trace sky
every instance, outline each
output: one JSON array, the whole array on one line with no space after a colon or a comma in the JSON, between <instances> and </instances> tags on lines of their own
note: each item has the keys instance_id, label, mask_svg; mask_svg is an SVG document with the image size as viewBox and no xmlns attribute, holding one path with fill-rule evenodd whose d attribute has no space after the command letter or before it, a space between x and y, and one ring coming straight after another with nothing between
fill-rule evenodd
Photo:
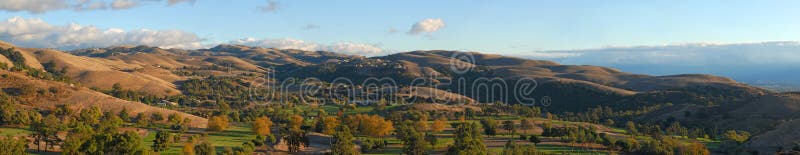
<instances>
[{"instance_id":1,"label":"sky","mask_svg":"<svg viewBox=\"0 0 800 155\"><path fill-rule=\"evenodd\" d=\"M562 63L619 66L682 64L686 58L703 57L690 64L702 67L740 65L747 62L756 65L798 65L800 46L795 45L800 37L800 1L784 0L751 1L747 0L609 0L605 1L585 0L503 0L499 1L479 0L405 0L401 1L347 0L327 1L291 0L0 0L0 39L20 46L70 49L132 44L187 49L206 48L221 44L240 44L265 47L328 51L375 56L414 50L467 50L557 61ZM658 74L670 74L682 71L694 72L690 66L674 71L655 72L644 69L643 73ZM782 48L782 53L765 58L762 54L773 48ZM719 50L708 52L709 47L724 47L724 51ZM773 61L766 58L781 58L781 61ZM725 54L728 50L739 54ZM739 59L752 61L726 61Z\"/></svg>"}]
</instances>

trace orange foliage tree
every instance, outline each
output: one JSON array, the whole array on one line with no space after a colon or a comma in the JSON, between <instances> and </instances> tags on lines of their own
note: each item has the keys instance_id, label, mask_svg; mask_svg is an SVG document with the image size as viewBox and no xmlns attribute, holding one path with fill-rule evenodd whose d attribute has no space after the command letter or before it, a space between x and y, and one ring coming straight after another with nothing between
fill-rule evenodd
<instances>
[{"instance_id":1,"label":"orange foliage tree","mask_svg":"<svg viewBox=\"0 0 800 155\"><path fill-rule=\"evenodd\" d=\"M446 124L446 120L442 119L437 119L436 121L435 119L431 128L431 131L436 132L442 132L444 129L447 123Z\"/></svg>"},{"instance_id":2,"label":"orange foliage tree","mask_svg":"<svg viewBox=\"0 0 800 155\"><path fill-rule=\"evenodd\" d=\"M253 123L253 131L258 135L266 136L271 134L270 126L271 127L273 123L268 117L264 116L265 117L260 117L255 119Z\"/></svg>"},{"instance_id":3,"label":"orange foliage tree","mask_svg":"<svg viewBox=\"0 0 800 155\"><path fill-rule=\"evenodd\" d=\"M356 129L360 134L365 135L372 137L380 137L388 135L394 130L392 122L383 118L383 117L376 115L357 114L355 115L351 115L346 118L346 124L352 128Z\"/></svg>"},{"instance_id":4,"label":"orange foliage tree","mask_svg":"<svg viewBox=\"0 0 800 155\"><path fill-rule=\"evenodd\" d=\"M222 131L228 128L229 124L229 120L227 116L212 116L208 121L208 129L211 131Z\"/></svg>"}]
</instances>

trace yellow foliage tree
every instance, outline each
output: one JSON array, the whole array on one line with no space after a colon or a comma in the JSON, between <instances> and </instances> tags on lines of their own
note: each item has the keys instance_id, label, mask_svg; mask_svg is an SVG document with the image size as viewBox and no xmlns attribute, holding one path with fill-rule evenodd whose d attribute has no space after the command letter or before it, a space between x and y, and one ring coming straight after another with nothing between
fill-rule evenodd
<instances>
[{"instance_id":1,"label":"yellow foliage tree","mask_svg":"<svg viewBox=\"0 0 800 155\"><path fill-rule=\"evenodd\" d=\"M265 117L260 117L255 119L253 123L253 131L258 135L267 136L265 135L270 135L271 133L270 127L274 124L273 123L268 117L264 116Z\"/></svg>"},{"instance_id":2,"label":"yellow foliage tree","mask_svg":"<svg viewBox=\"0 0 800 155\"><path fill-rule=\"evenodd\" d=\"M429 127L427 126L429 126L427 122L428 121L418 121L413 123L415 124L414 125L417 131L428 131Z\"/></svg>"},{"instance_id":3,"label":"yellow foliage tree","mask_svg":"<svg viewBox=\"0 0 800 155\"><path fill-rule=\"evenodd\" d=\"M435 119L431 128L431 131L436 132L442 132L444 129L446 125L446 121L443 119L437 119L436 121Z\"/></svg>"},{"instance_id":4,"label":"yellow foliage tree","mask_svg":"<svg viewBox=\"0 0 800 155\"><path fill-rule=\"evenodd\" d=\"M300 130L301 127L303 123L304 118L302 116L298 115L295 114L290 117L289 123L289 127L292 129L296 130Z\"/></svg>"},{"instance_id":5,"label":"yellow foliage tree","mask_svg":"<svg viewBox=\"0 0 800 155\"><path fill-rule=\"evenodd\" d=\"M347 125L353 128L358 129L359 133L372 137L381 137L390 134L394 130L392 122L383 118L383 117L376 115L372 115L359 114L355 115L351 115L346 118Z\"/></svg>"},{"instance_id":6,"label":"yellow foliage tree","mask_svg":"<svg viewBox=\"0 0 800 155\"><path fill-rule=\"evenodd\" d=\"M184 145L183 149L182 151L183 155L195 155L194 145L193 142L186 142Z\"/></svg>"},{"instance_id":7,"label":"yellow foliage tree","mask_svg":"<svg viewBox=\"0 0 800 155\"><path fill-rule=\"evenodd\" d=\"M324 124L323 131L321 131L325 134L332 134L335 132L335 128L340 124L339 120L335 117L333 116L329 116L325 117L323 121L324 121L323 126Z\"/></svg>"},{"instance_id":8,"label":"yellow foliage tree","mask_svg":"<svg viewBox=\"0 0 800 155\"><path fill-rule=\"evenodd\" d=\"M229 120L227 116L212 116L208 121L208 129L211 131L223 131L229 127Z\"/></svg>"}]
</instances>

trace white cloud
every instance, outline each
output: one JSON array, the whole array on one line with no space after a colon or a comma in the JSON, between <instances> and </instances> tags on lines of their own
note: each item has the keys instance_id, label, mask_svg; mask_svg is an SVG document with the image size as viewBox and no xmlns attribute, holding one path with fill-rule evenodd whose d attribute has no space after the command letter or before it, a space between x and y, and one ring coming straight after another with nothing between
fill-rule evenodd
<instances>
[{"instance_id":1,"label":"white cloud","mask_svg":"<svg viewBox=\"0 0 800 155\"><path fill-rule=\"evenodd\" d=\"M139 3L135 1L131 0L113 0L112 5L111 3L111 8L116 10L127 9L134 7L138 5L139 5Z\"/></svg>"},{"instance_id":2,"label":"white cloud","mask_svg":"<svg viewBox=\"0 0 800 155\"><path fill-rule=\"evenodd\" d=\"M436 19L428 18L430 19L425 19L414 24L410 30L409 29L408 34L412 35L423 34L423 33L427 34L438 31L439 30L445 27L445 24L442 19Z\"/></svg>"},{"instance_id":3,"label":"white cloud","mask_svg":"<svg viewBox=\"0 0 800 155\"><path fill-rule=\"evenodd\" d=\"M374 45L357 43L345 42L334 43L329 45L326 45L318 43L301 40L286 38L288 39L258 39L250 37L231 41L228 43L250 46L281 49L294 49L310 51L328 51L347 54L351 54L369 56L375 56L379 55L386 54L386 51Z\"/></svg>"},{"instance_id":4,"label":"white cloud","mask_svg":"<svg viewBox=\"0 0 800 155\"><path fill-rule=\"evenodd\" d=\"M33 13L42 13L47 11L54 10L63 9L69 7L69 2L62 0L0 0L0 9L12 12L27 11Z\"/></svg>"},{"instance_id":5,"label":"white cloud","mask_svg":"<svg viewBox=\"0 0 800 155\"><path fill-rule=\"evenodd\" d=\"M194 0L168 0L167 2L169 3L167 3L169 6L174 5L180 3L186 2L187 3L192 3L192 4L196 1Z\"/></svg>"},{"instance_id":6,"label":"white cloud","mask_svg":"<svg viewBox=\"0 0 800 155\"><path fill-rule=\"evenodd\" d=\"M9 12L28 12L36 14L51 11L67 9L71 9L76 11L99 10L110 8L114 10L130 9L141 5L145 3L157 2L162 4L164 0L0 0L0 9ZM177 3L188 2L192 3L196 0L166 0L168 7Z\"/></svg>"},{"instance_id":7,"label":"white cloud","mask_svg":"<svg viewBox=\"0 0 800 155\"><path fill-rule=\"evenodd\" d=\"M397 29L393 28L388 28L390 29L386 30L386 33L389 34L393 34L399 32Z\"/></svg>"},{"instance_id":8,"label":"white cloud","mask_svg":"<svg viewBox=\"0 0 800 155\"><path fill-rule=\"evenodd\" d=\"M20 17L13 17L1 22L0 23L0 39L19 46L28 47L71 49L95 47L103 47L117 45L141 45L156 46L164 48L178 48L191 49L203 47L201 43L204 40L193 33L177 30L157 30L141 29L128 31L114 28L103 29L90 25L71 24L67 25L52 25L40 19L34 18L27 19Z\"/></svg>"},{"instance_id":9,"label":"white cloud","mask_svg":"<svg viewBox=\"0 0 800 155\"><path fill-rule=\"evenodd\" d=\"M561 52L541 51L533 51L535 52L526 53L523 55L521 56L526 57L528 57L534 59L549 59L564 58L580 56L582 55L582 53L572 52Z\"/></svg>"},{"instance_id":10,"label":"white cloud","mask_svg":"<svg viewBox=\"0 0 800 155\"><path fill-rule=\"evenodd\" d=\"M74 10L79 11L94 10L98 10L105 9L109 6L108 5L106 2L102 1L93 2L86 0L85 0L86 1L85 3L81 3L73 6Z\"/></svg>"},{"instance_id":11,"label":"white cloud","mask_svg":"<svg viewBox=\"0 0 800 155\"><path fill-rule=\"evenodd\" d=\"M321 27L320 26L315 24L308 24L303 27L302 28L302 29L307 30L317 29Z\"/></svg>"},{"instance_id":12,"label":"white cloud","mask_svg":"<svg viewBox=\"0 0 800 155\"><path fill-rule=\"evenodd\" d=\"M374 56L378 55L385 54L384 50L374 45L346 42L342 42L340 43L335 43L331 45L327 46L327 50L330 51L349 54L352 54L368 56Z\"/></svg>"},{"instance_id":13,"label":"white cloud","mask_svg":"<svg viewBox=\"0 0 800 155\"><path fill-rule=\"evenodd\" d=\"M271 0L268 0L266 5L264 6L260 6L259 9L264 12L276 12L279 8L279 3L275 1Z\"/></svg>"}]
</instances>

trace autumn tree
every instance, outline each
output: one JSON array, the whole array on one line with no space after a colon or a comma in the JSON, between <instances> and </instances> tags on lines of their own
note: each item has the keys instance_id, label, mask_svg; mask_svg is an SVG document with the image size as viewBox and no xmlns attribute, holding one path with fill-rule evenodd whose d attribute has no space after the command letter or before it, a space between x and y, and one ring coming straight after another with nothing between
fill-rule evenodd
<instances>
[{"instance_id":1,"label":"autumn tree","mask_svg":"<svg viewBox=\"0 0 800 155\"><path fill-rule=\"evenodd\" d=\"M182 150L183 155L195 155L194 144L194 142L190 141L186 142L185 142L183 147Z\"/></svg>"},{"instance_id":2,"label":"autumn tree","mask_svg":"<svg viewBox=\"0 0 800 155\"><path fill-rule=\"evenodd\" d=\"M208 129L211 131L223 131L229 127L229 120L227 116L212 116L208 121Z\"/></svg>"},{"instance_id":3,"label":"autumn tree","mask_svg":"<svg viewBox=\"0 0 800 155\"><path fill-rule=\"evenodd\" d=\"M289 124L288 124L291 129L297 129L299 130L303 124L304 118L300 115L295 115L297 114L290 116Z\"/></svg>"},{"instance_id":4,"label":"autumn tree","mask_svg":"<svg viewBox=\"0 0 800 155\"><path fill-rule=\"evenodd\" d=\"M376 115L355 114L357 115L351 115L346 118L346 124L352 128L356 128L359 133L372 137L381 137L390 134L394 128L392 122L381 117Z\"/></svg>"},{"instance_id":5,"label":"autumn tree","mask_svg":"<svg viewBox=\"0 0 800 155\"><path fill-rule=\"evenodd\" d=\"M417 131L427 131L429 130L429 126L427 122L428 121L418 121L414 122L414 127L415 127Z\"/></svg>"},{"instance_id":6,"label":"autumn tree","mask_svg":"<svg viewBox=\"0 0 800 155\"><path fill-rule=\"evenodd\" d=\"M340 125L340 121L334 116L325 116L317 119L319 119L319 120L315 128L315 131L318 132L325 134L329 134L329 135L334 133L336 129L336 127Z\"/></svg>"},{"instance_id":7,"label":"autumn tree","mask_svg":"<svg viewBox=\"0 0 800 155\"><path fill-rule=\"evenodd\" d=\"M257 135L264 136L272 134L270 129L273 124L273 123L268 117L264 116L265 117L260 117L255 119L253 122L252 129Z\"/></svg>"},{"instance_id":8,"label":"autumn tree","mask_svg":"<svg viewBox=\"0 0 800 155\"><path fill-rule=\"evenodd\" d=\"M284 129L285 133L284 139L285 139L288 146L288 151L291 152L299 152L301 147L307 145L307 141L308 141L307 137L305 136L305 132L300 128L303 124L303 117L299 115L292 115L289 120L289 123L286 129Z\"/></svg>"},{"instance_id":9,"label":"autumn tree","mask_svg":"<svg viewBox=\"0 0 800 155\"><path fill-rule=\"evenodd\" d=\"M704 144L697 142L692 142L688 144L687 144L681 152L686 155L709 155L710 153L710 152Z\"/></svg>"},{"instance_id":10,"label":"autumn tree","mask_svg":"<svg viewBox=\"0 0 800 155\"><path fill-rule=\"evenodd\" d=\"M431 131L434 132L440 132L444 131L444 129L446 125L446 120L442 119L435 119L431 127Z\"/></svg>"}]
</instances>

